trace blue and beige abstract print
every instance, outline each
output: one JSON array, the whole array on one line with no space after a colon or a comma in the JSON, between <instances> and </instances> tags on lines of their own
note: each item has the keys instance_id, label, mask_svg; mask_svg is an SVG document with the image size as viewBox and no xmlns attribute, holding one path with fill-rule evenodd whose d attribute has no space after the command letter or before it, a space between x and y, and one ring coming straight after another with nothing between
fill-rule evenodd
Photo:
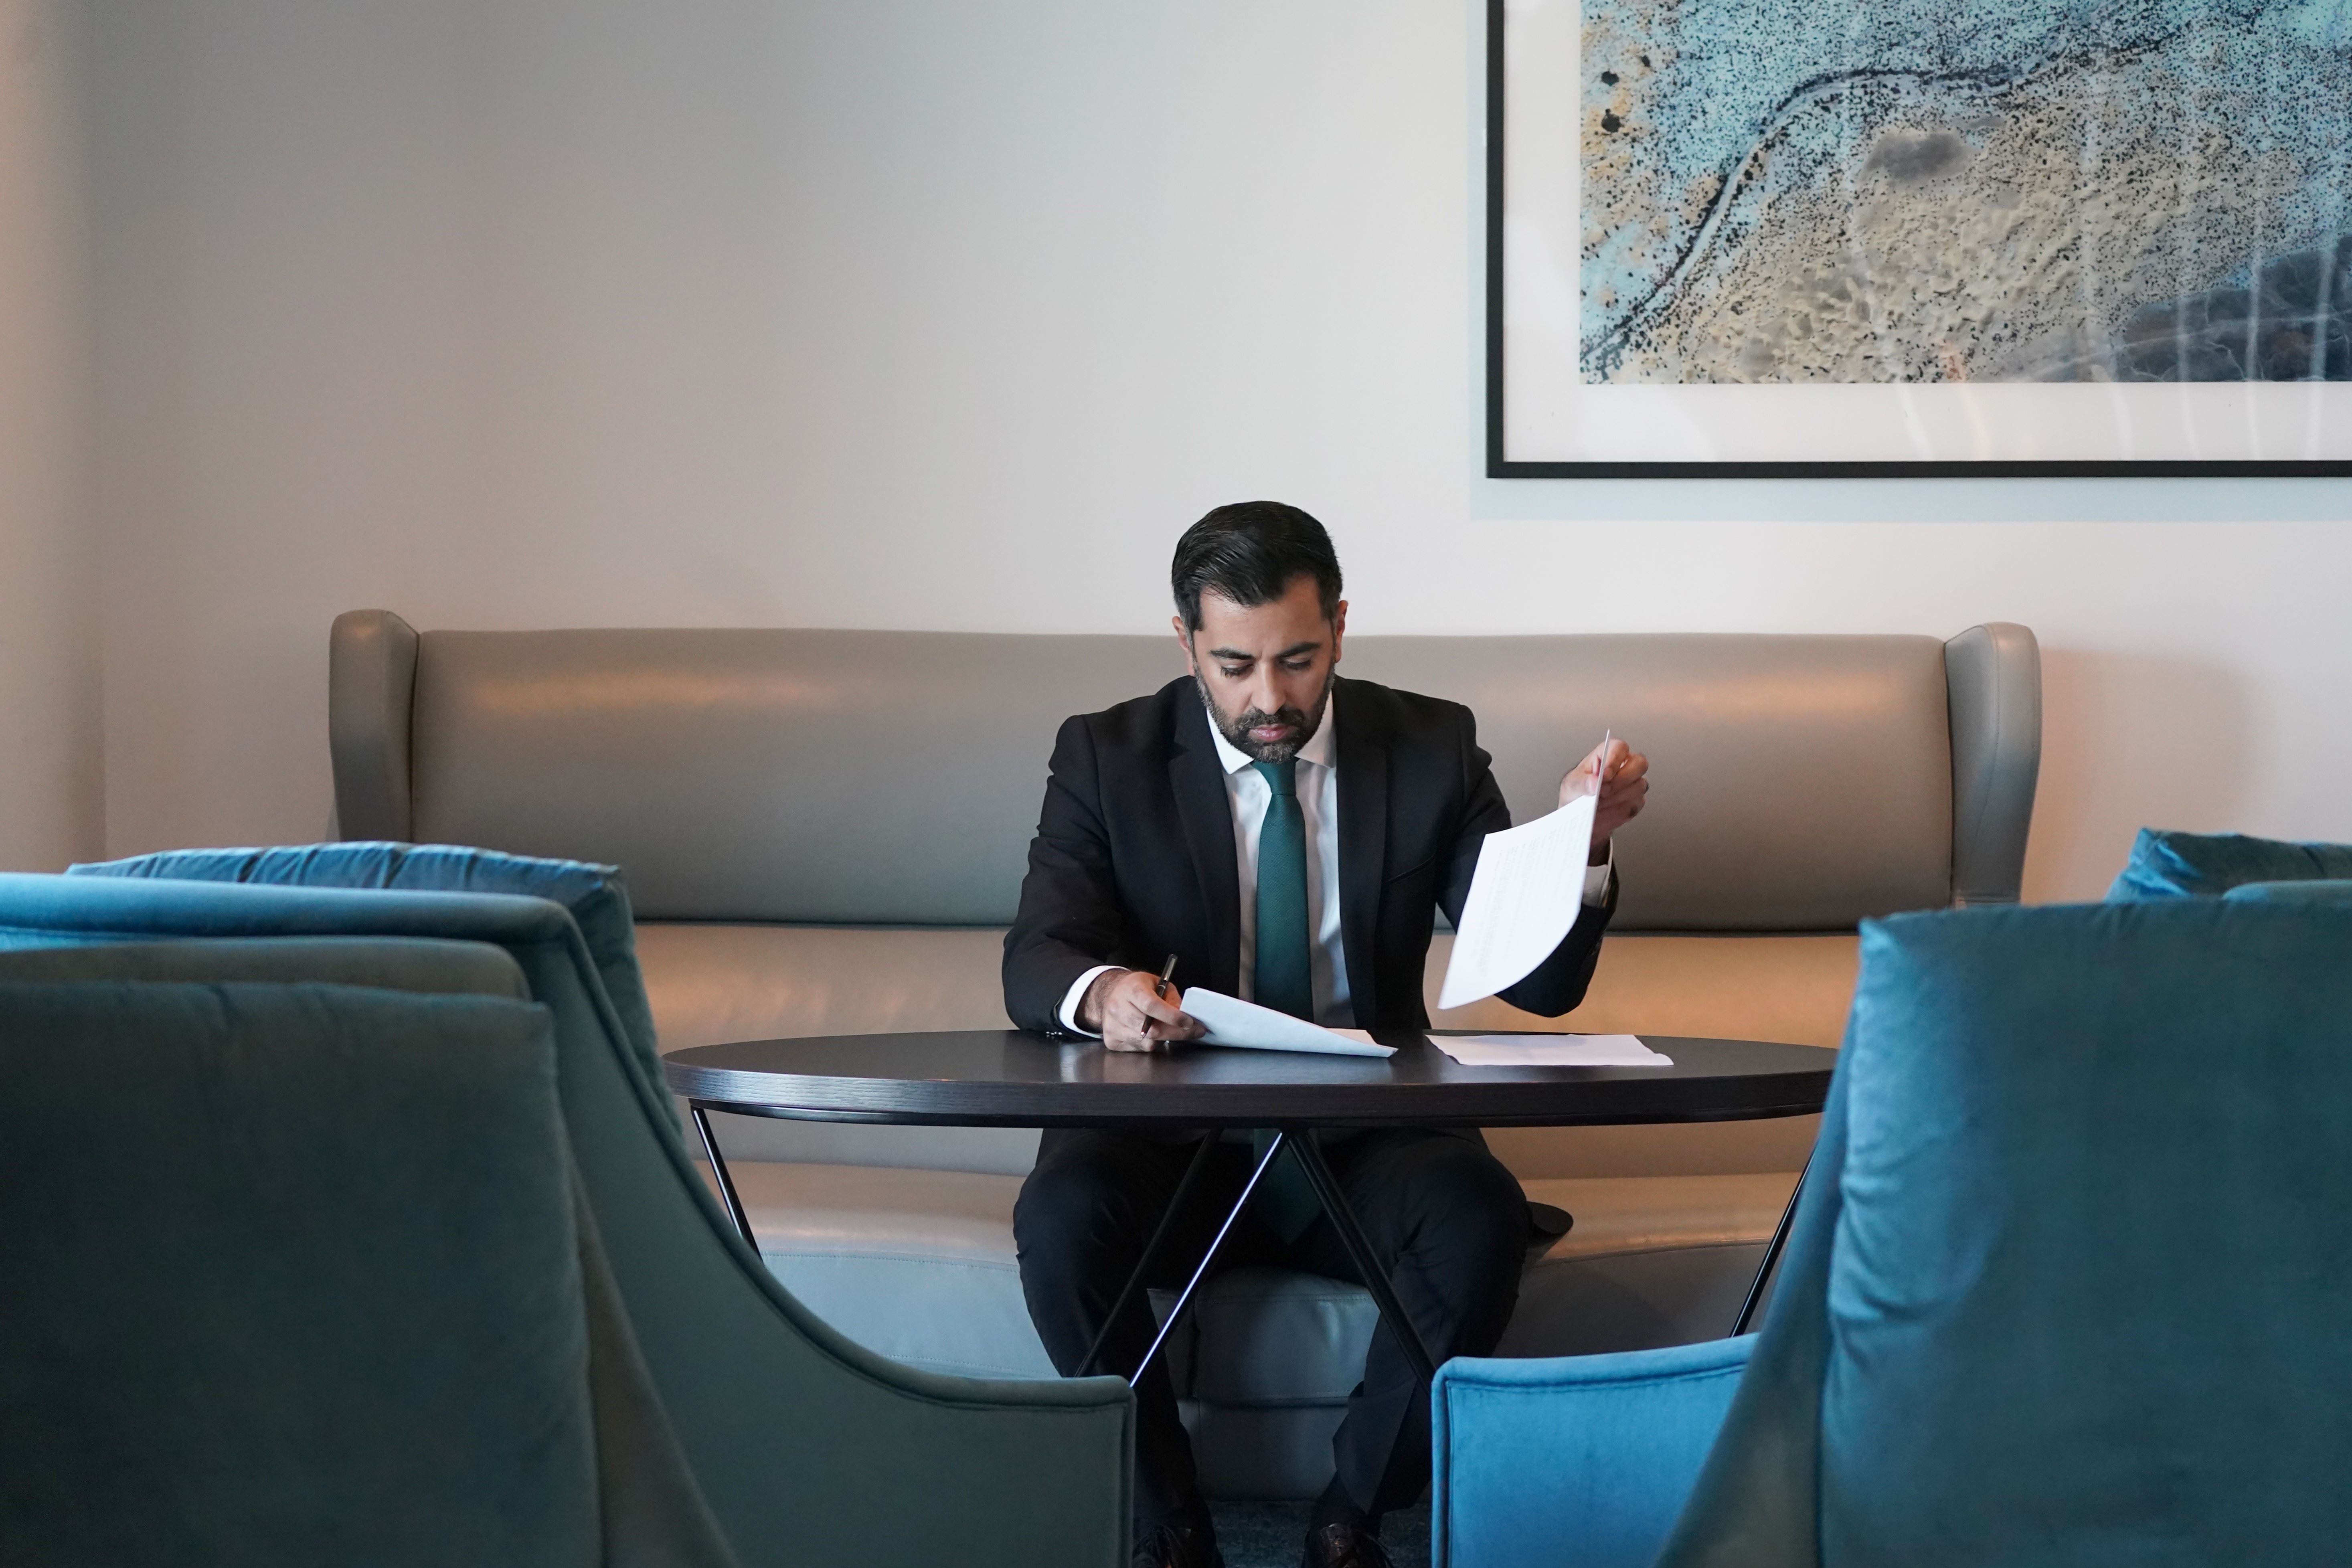
<instances>
[{"instance_id":1,"label":"blue and beige abstract print","mask_svg":"<svg viewBox=\"0 0 2352 1568\"><path fill-rule=\"evenodd\" d=\"M2352 0L1582 0L1580 370L1585 382L1669 384L2352 380Z\"/></svg>"}]
</instances>

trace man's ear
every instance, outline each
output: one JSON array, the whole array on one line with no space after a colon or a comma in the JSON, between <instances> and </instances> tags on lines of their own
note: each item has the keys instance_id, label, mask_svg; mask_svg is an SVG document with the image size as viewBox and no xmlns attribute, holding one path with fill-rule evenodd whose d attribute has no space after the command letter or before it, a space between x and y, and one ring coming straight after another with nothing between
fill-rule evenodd
<instances>
[{"instance_id":1,"label":"man's ear","mask_svg":"<svg viewBox=\"0 0 2352 1568\"><path fill-rule=\"evenodd\" d=\"M1188 631L1181 616L1171 617L1171 626L1183 650L1189 673L1197 677L1198 671L1193 654L1192 638Z\"/></svg>"},{"instance_id":2,"label":"man's ear","mask_svg":"<svg viewBox=\"0 0 2352 1568\"><path fill-rule=\"evenodd\" d=\"M1347 602L1343 600L1336 604L1333 620L1332 657L1335 666L1340 657L1346 620Z\"/></svg>"}]
</instances>

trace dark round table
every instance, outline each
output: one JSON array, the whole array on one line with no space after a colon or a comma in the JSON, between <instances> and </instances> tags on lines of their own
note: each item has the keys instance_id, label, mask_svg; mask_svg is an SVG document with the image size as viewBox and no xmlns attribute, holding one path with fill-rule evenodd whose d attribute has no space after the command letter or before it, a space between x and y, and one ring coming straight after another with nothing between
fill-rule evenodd
<instances>
[{"instance_id":1,"label":"dark round table","mask_svg":"<svg viewBox=\"0 0 2352 1568\"><path fill-rule=\"evenodd\" d=\"M734 1112L794 1119L896 1123L1041 1127L1509 1126L1717 1121L1808 1114L1822 1109L1836 1053L1826 1048L1753 1041L1644 1036L1644 1044L1674 1059L1673 1068L1463 1067L1412 1032L1381 1037L1400 1049L1390 1058L1191 1047L1160 1055L1108 1051L1093 1041L1059 1040L1027 1031L995 1030L823 1037L751 1041L681 1049L664 1058L668 1086L690 1101Z\"/></svg>"},{"instance_id":2,"label":"dark round table","mask_svg":"<svg viewBox=\"0 0 2352 1568\"><path fill-rule=\"evenodd\" d=\"M1394 1297L1318 1145L1318 1129L1391 1126L1459 1127L1685 1122L1809 1115L1823 1107L1837 1053L1827 1048L1759 1041L1643 1036L1673 1067L1467 1067L1453 1061L1416 1031L1377 1036L1398 1051L1386 1058L1185 1046L1164 1054L1109 1052L1098 1045L1013 1029L841 1036L748 1041L679 1049L664 1058L668 1087L686 1099L732 1219L756 1253L756 1241L707 1119L710 1110L800 1120L927 1125L1276 1130L1241 1196L1168 1317L1160 1340L1173 1328L1268 1165L1289 1147L1395 1335L1429 1375L1434 1367ZM1116 1319L1152 1262L1215 1142L1206 1138L1110 1316ZM1743 1331L1788 1229L1785 1212L1733 1332Z\"/></svg>"}]
</instances>

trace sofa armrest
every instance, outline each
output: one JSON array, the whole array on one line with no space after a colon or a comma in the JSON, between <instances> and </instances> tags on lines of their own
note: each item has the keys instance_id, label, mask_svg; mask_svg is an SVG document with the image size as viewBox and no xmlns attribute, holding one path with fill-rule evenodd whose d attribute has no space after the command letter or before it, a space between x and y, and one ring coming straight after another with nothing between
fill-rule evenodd
<instances>
[{"instance_id":1,"label":"sofa armrest","mask_svg":"<svg viewBox=\"0 0 2352 1568\"><path fill-rule=\"evenodd\" d=\"M334 784L336 836L345 840L409 840L414 835L411 776L412 708L419 647L418 635L404 620L388 611L345 612L332 623L330 644L329 738Z\"/></svg>"},{"instance_id":2,"label":"sofa armrest","mask_svg":"<svg viewBox=\"0 0 2352 1568\"><path fill-rule=\"evenodd\" d=\"M1433 1565L1446 1568L1649 1568L1672 1529L1713 1443L1756 1342L1752 1336L1651 1351L1552 1359L1455 1359L1439 1370L1433 1390Z\"/></svg>"},{"instance_id":3,"label":"sofa armrest","mask_svg":"<svg viewBox=\"0 0 2352 1568\"><path fill-rule=\"evenodd\" d=\"M2039 644L2030 629L2011 623L1987 623L1965 631L1945 643L1953 786L1953 896L1956 905L2011 904L2020 900L2023 863L2038 778L2042 728Z\"/></svg>"}]
</instances>

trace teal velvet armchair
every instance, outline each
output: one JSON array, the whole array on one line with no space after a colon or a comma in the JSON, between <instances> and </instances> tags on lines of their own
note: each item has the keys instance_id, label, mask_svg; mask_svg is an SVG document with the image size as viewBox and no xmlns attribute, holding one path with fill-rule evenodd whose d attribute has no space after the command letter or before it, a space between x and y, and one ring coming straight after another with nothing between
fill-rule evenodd
<instances>
[{"instance_id":1,"label":"teal velvet armchair","mask_svg":"<svg viewBox=\"0 0 2352 1568\"><path fill-rule=\"evenodd\" d=\"M463 943L337 940L53 948L0 953L0 1563L142 1568L415 1568L460 1561L550 1568L727 1568L734 1562L694 1489L637 1357L575 1184L557 1099L551 1024L504 953Z\"/></svg>"},{"instance_id":2,"label":"teal velvet armchair","mask_svg":"<svg viewBox=\"0 0 2352 1568\"><path fill-rule=\"evenodd\" d=\"M717 1208L682 1143L659 1068L629 945L626 900L612 869L455 850L359 844L297 850L195 852L84 868L67 878L0 876L0 946L154 939L355 935L426 937L489 942L507 951L553 1018L562 1108L582 1181L638 1344L703 1495L744 1564L929 1564L941 1559L1023 1568L1124 1563L1131 1445L1131 1396L1117 1378L1034 1383L963 1380L905 1367L863 1350L806 1310L776 1283ZM483 890L503 885L535 896Z\"/></svg>"},{"instance_id":3,"label":"teal velvet armchair","mask_svg":"<svg viewBox=\"0 0 2352 1568\"><path fill-rule=\"evenodd\" d=\"M1750 1341L1571 1361L1449 1363L1436 1380L1435 1561L1451 1568L1715 1568L2262 1563L2341 1561L2352 1538L2352 1205L2344 1197L2352 1139L2352 904L2246 897L1907 915L1865 925L1855 1008L1806 1192L1761 1333Z\"/></svg>"},{"instance_id":4,"label":"teal velvet armchair","mask_svg":"<svg viewBox=\"0 0 2352 1568\"><path fill-rule=\"evenodd\" d=\"M2281 841L2237 834L2208 835L2143 827L2136 837L2126 864L2109 889L2107 901L2117 902L2189 897L2220 897L2242 886L2352 878L2352 846L2316 842Z\"/></svg>"}]
</instances>

